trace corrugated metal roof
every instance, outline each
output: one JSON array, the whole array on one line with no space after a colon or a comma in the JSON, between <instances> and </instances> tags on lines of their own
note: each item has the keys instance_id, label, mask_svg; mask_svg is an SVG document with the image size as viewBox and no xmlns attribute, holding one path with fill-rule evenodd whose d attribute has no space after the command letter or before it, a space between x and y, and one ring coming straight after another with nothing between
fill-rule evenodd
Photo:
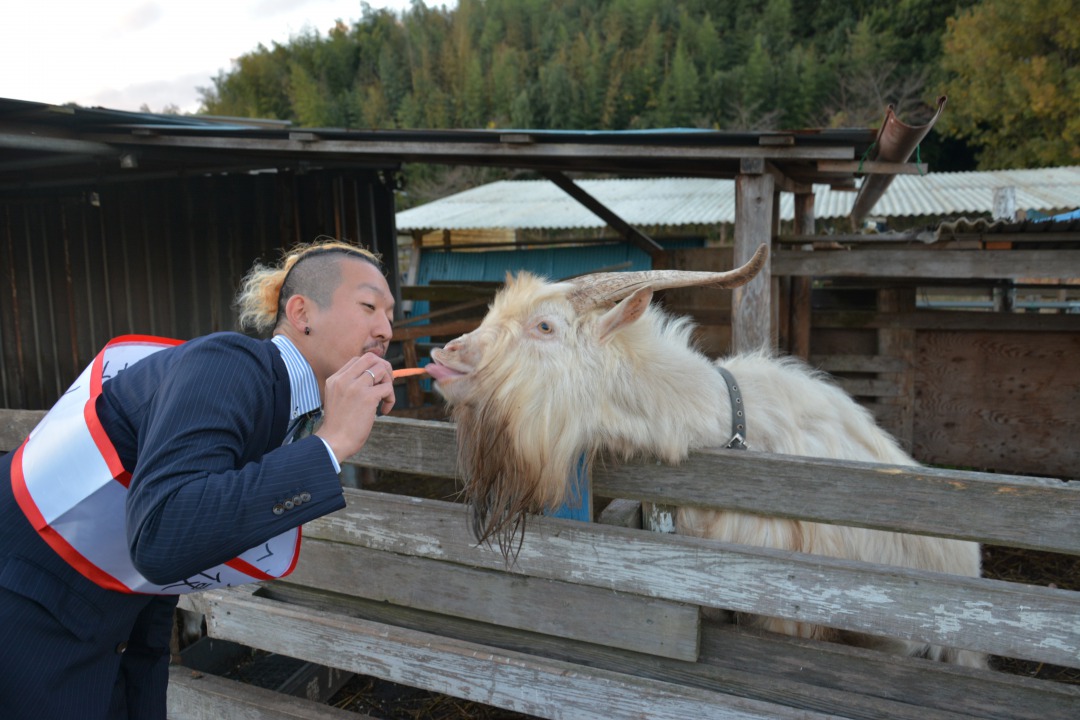
<instances>
[{"instance_id":1,"label":"corrugated metal roof","mask_svg":"<svg viewBox=\"0 0 1080 720\"><path fill-rule=\"evenodd\" d=\"M422 229L521 228L597 228L605 226L605 222L546 179L522 181L501 181L477 187L419 207L397 213L396 218L398 230ZM577 180L577 184L628 222L637 225L669 225L714 224L734 214L733 181L697 178L662 178L639 180Z\"/></svg>"},{"instance_id":2,"label":"corrugated metal roof","mask_svg":"<svg viewBox=\"0 0 1080 720\"><path fill-rule=\"evenodd\" d=\"M1048 211L1080 207L1080 167L1057 168L897 176L873 209L874 216L931 216L991 213L995 188L1014 187L1017 209ZM396 214L396 225L402 231L448 229L579 229L604 227L604 222L547 180L528 181L502 181L475 188ZM735 214L734 180L693 178L636 179L576 180L579 186L632 225L643 227L699 225L734 223ZM856 193L815 184L815 216L822 219L849 217ZM780 218L788 221L794 217L793 196L787 192L781 195Z\"/></svg>"}]
</instances>

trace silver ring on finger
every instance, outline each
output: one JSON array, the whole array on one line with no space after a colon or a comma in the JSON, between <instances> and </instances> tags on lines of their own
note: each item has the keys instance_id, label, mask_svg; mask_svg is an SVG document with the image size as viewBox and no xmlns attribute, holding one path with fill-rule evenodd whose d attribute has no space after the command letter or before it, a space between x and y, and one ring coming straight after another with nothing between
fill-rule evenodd
<instances>
[{"instance_id":1,"label":"silver ring on finger","mask_svg":"<svg viewBox=\"0 0 1080 720\"><path fill-rule=\"evenodd\" d=\"M367 368L364 372L368 374L372 377L372 383L373 387L376 383L377 385L377 380L376 376L372 370Z\"/></svg>"}]
</instances>

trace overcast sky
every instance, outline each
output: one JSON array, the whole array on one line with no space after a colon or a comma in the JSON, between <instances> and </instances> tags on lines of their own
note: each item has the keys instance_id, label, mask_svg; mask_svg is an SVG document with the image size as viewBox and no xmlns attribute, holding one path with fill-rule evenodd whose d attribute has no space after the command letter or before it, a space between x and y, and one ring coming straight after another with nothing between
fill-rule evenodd
<instances>
[{"instance_id":1,"label":"overcast sky","mask_svg":"<svg viewBox=\"0 0 1080 720\"><path fill-rule=\"evenodd\" d=\"M183 112L196 112L199 102L198 87L208 87L220 70L229 70L233 59L255 49L260 44L284 43L308 27L325 36L338 18L350 24L361 17L361 0L109 0L100 3L83 0L0 0L0 97L58 104L68 103L122 110L138 110L145 104L156 113L173 104ZM411 0L367 0L370 7L401 11L408 8ZM424 0L427 6L455 6L455 0Z\"/></svg>"}]
</instances>

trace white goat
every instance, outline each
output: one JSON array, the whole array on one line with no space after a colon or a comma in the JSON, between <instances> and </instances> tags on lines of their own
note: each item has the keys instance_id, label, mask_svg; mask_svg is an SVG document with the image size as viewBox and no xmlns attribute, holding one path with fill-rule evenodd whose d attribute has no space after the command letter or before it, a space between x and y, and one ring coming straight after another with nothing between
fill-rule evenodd
<instances>
[{"instance_id":1,"label":"white goat","mask_svg":"<svg viewBox=\"0 0 1080 720\"><path fill-rule=\"evenodd\" d=\"M746 266L726 273L645 272L600 274L552 284L524 272L506 282L479 328L432 352L434 362L427 367L450 406L457 426L460 465L475 532L481 540L496 538L505 551L520 534L526 515L559 506L583 454L589 465L601 450L627 458L646 455L677 464L691 449L724 445L732 436L731 396L717 364L729 370L740 386L751 448L768 452L898 464L916 464L848 395L796 361L758 353L732 356L715 364L691 346L691 322L668 315L651 305L653 290L694 285L733 287L747 283L764 263L764 246ZM972 576L980 574L980 550L975 543L711 510L680 508L676 515L676 532L732 542ZM786 634L835 640L984 668L983 654L900 640L867 637L783 619L748 617L741 620Z\"/></svg>"}]
</instances>

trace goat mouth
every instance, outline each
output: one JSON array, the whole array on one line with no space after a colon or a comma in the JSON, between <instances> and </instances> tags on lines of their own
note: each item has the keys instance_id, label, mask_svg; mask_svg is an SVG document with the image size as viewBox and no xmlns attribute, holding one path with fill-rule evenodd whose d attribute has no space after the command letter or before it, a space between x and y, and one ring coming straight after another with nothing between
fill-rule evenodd
<instances>
[{"instance_id":1,"label":"goat mouth","mask_svg":"<svg viewBox=\"0 0 1080 720\"><path fill-rule=\"evenodd\" d=\"M441 384L448 383L466 376L467 372L458 370L442 364L436 361L425 366L426 371L437 383Z\"/></svg>"}]
</instances>

